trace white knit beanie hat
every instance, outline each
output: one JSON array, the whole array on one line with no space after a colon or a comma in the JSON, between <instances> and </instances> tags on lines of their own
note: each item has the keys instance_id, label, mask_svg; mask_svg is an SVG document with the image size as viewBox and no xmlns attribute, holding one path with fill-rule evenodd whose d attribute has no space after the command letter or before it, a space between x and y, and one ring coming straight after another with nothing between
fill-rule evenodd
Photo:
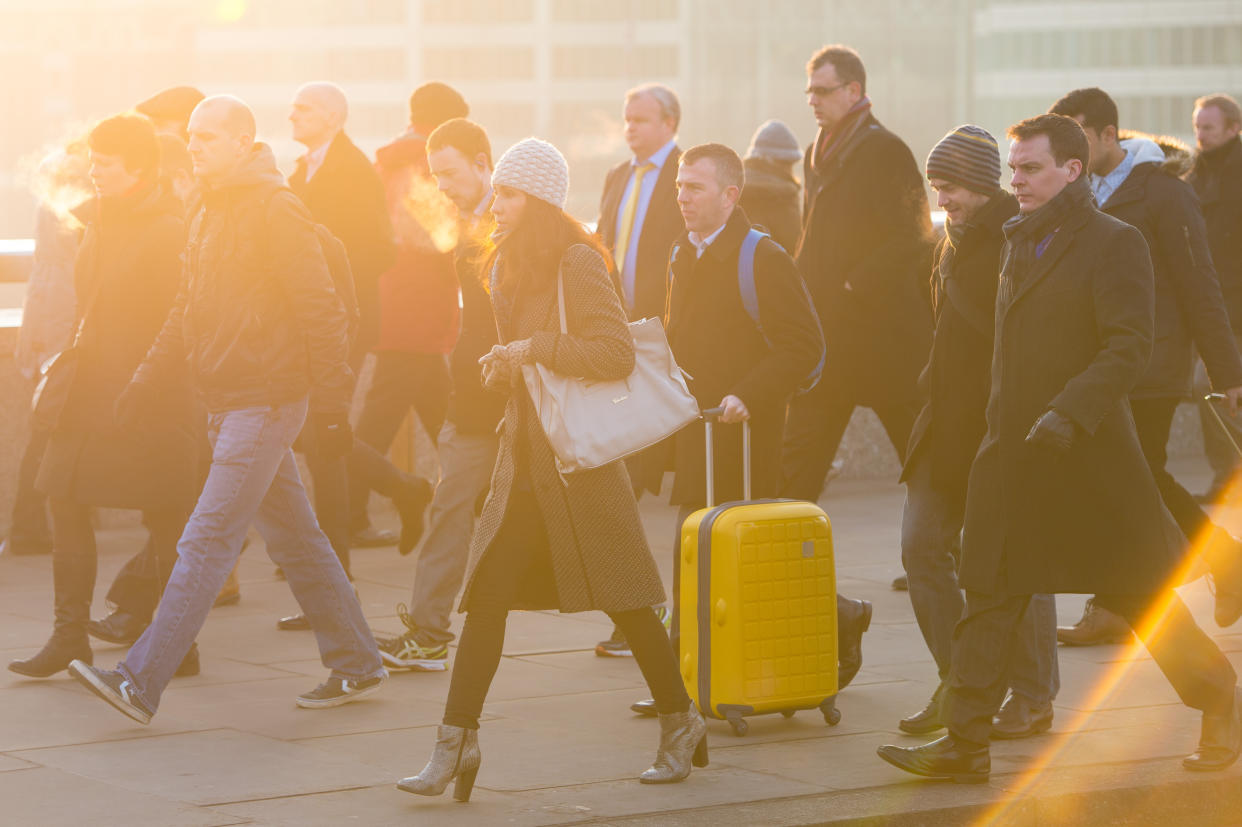
<instances>
[{"instance_id":1,"label":"white knit beanie hat","mask_svg":"<svg viewBox=\"0 0 1242 827\"><path fill-rule=\"evenodd\" d=\"M558 149L550 143L533 137L523 140L509 148L498 161L492 174L492 187L505 186L518 190L562 209L566 204L569 182L569 171L567 161Z\"/></svg>"}]
</instances>

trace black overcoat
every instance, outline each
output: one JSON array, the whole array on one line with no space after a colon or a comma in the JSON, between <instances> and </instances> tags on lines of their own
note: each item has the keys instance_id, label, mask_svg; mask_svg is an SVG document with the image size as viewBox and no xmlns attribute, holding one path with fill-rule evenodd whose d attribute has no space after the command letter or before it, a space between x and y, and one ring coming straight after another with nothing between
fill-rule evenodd
<instances>
[{"instance_id":1,"label":"black overcoat","mask_svg":"<svg viewBox=\"0 0 1242 827\"><path fill-rule=\"evenodd\" d=\"M1242 138L1235 138L1214 150L1199 153L1186 177L1199 198L1206 223L1209 245L1228 312L1234 330L1242 333Z\"/></svg>"},{"instance_id":2,"label":"black overcoat","mask_svg":"<svg viewBox=\"0 0 1242 827\"><path fill-rule=\"evenodd\" d=\"M761 227L791 255L795 253L801 233L802 217L801 213L802 191L800 182L794 177L791 164L755 157L744 160L745 184L738 203L753 224Z\"/></svg>"},{"instance_id":3,"label":"black overcoat","mask_svg":"<svg viewBox=\"0 0 1242 827\"><path fill-rule=\"evenodd\" d=\"M1136 435L1127 395L1144 372L1152 348L1154 280L1147 246L1138 230L1085 204L1071 211L1012 298L998 297L987 430L969 479L960 578L963 589L996 593L1109 593L1147 595L1159 588L1174 568L1184 541L1163 504ZM1035 420L1051 407L1077 424L1081 433L1067 456L1058 458L1023 442Z\"/></svg>"},{"instance_id":4,"label":"black overcoat","mask_svg":"<svg viewBox=\"0 0 1242 827\"><path fill-rule=\"evenodd\" d=\"M754 270L760 317L767 339L762 335L742 303L738 272L739 249L751 225L743 210L736 208L723 230L699 258L687 237L676 246L667 327L670 345L679 366L691 376L687 383L702 409L718 406L725 395L737 395L751 412L752 444L752 496L758 498L779 496L781 449L786 402L823 356L823 337L793 259L771 240L763 239L756 248ZM695 422L674 436L675 479L671 499L674 504L700 506L706 503L704 425ZM715 474L717 503L742 499L741 425L721 425L716 429Z\"/></svg>"},{"instance_id":5,"label":"black overcoat","mask_svg":"<svg viewBox=\"0 0 1242 827\"><path fill-rule=\"evenodd\" d=\"M132 509L187 508L193 505L199 484L196 468L203 417L196 415L192 388L184 374L162 387L157 404L141 428L123 428L115 422L114 404L152 345L174 303L181 278L181 254L186 244L186 229L181 203L157 187L134 199L103 203L88 225L75 265L75 286L79 313L85 312L77 348L78 360L70 394L51 436L39 471L38 486L49 495L95 506Z\"/></svg>"},{"instance_id":6,"label":"black overcoat","mask_svg":"<svg viewBox=\"0 0 1242 827\"><path fill-rule=\"evenodd\" d=\"M864 405L914 403L917 399L917 379L927 360L931 344L932 314L926 287L932 249L929 208L921 174L908 146L869 115L823 169L815 170L810 162L814 144L808 148L804 165L805 199L803 232L796 260L812 295L826 334L827 358L824 376L825 392L847 396Z\"/></svg>"},{"instance_id":7,"label":"black overcoat","mask_svg":"<svg viewBox=\"0 0 1242 827\"><path fill-rule=\"evenodd\" d=\"M315 221L327 227L345 246L354 278L360 317L358 337L361 347L371 347L377 334L379 322L379 278L395 261L394 234L385 198L383 185L376 170L368 158L342 131L331 141L319 169L306 181L306 157L299 158L288 180L289 186L310 211Z\"/></svg>"},{"instance_id":8,"label":"black overcoat","mask_svg":"<svg viewBox=\"0 0 1242 827\"><path fill-rule=\"evenodd\" d=\"M931 461L932 482L942 494L962 504L970 468L986 430L985 414L991 382L992 339L1004 222L1018 212L1017 200L1003 190L979 210L953 252L946 279L940 264L946 260L948 238L942 238L937 247L931 283L936 323L930 359L919 381L927 399L912 428L902 480L906 480L916 462Z\"/></svg>"},{"instance_id":9,"label":"black overcoat","mask_svg":"<svg viewBox=\"0 0 1242 827\"><path fill-rule=\"evenodd\" d=\"M1154 274L1155 298L1155 323L1152 355L1146 373L1131 392L1133 398L1189 397L1193 368L1193 352L1196 348L1203 359L1214 388L1223 389L1242 385L1242 367L1210 251L1204 218L1192 187L1175 175L1167 165L1155 162L1138 164L1101 208L1104 212L1141 230L1150 250Z\"/></svg>"}]
</instances>

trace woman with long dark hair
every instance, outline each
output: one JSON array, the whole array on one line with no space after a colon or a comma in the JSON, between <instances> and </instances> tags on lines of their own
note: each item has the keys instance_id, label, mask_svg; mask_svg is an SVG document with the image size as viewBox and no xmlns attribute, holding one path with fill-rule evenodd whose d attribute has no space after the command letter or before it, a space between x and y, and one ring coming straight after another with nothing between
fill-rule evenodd
<instances>
[{"instance_id":1,"label":"woman with long dark hair","mask_svg":"<svg viewBox=\"0 0 1242 827\"><path fill-rule=\"evenodd\" d=\"M443 718L431 759L419 775L401 780L399 789L422 795L438 795L456 778L455 799L468 800L480 763L478 717L502 654L507 613L512 609L603 610L626 635L659 712L661 735L655 763L639 776L642 783L676 783L707 762L706 726L686 693L669 639L652 606L664 602L665 594L646 539L624 465L620 462L562 477L522 379L521 365L538 363L567 376L610 381L628 376L634 367L634 344L601 247L563 208L568 190L568 169L563 155L550 144L533 138L518 143L502 156L492 176L497 234L486 274L501 343L481 360L485 386L508 395L498 457L490 491L473 541L461 608L467 612ZM558 286L563 289L568 333L560 333Z\"/></svg>"}]
</instances>

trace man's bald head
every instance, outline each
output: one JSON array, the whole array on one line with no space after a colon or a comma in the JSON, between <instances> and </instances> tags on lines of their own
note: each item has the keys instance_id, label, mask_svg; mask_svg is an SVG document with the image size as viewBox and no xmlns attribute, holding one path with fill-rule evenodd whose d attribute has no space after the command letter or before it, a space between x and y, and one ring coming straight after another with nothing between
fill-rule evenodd
<instances>
[{"instance_id":1,"label":"man's bald head","mask_svg":"<svg viewBox=\"0 0 1242 827\"><path fill-rule=\"evenodd\" d=\"M221 94L206 98L197 105L191 115L190 122L192 130L196 118L233 137L247 137L253 142L257 131L256 123L252 110L240 99L234 96Z\"/></svg>"},{"instance_id":2,"label":"man's bald head","mask_svg":"<svg viewBox=\"0 0 1242 827\"><path fill-rule=\"evenodd\" d=\"M249 155L254 144L256 125L253 113L243 101L231 95L217 95L206 98L195 107L189 119L189 149L195 175L210 186L234 172Z\"/></svg>"},{"instance_id":3,"label":"man's bald head","mask_svg":"<svg viewBox=\"0 0 1242 827\"><path fill-rule=\"evenodd\" d=\"M333 83L320 81L305 84L296 92L289 118L292 125L293 139L313 150L329 142L343 129L348 113L348 102L342 89Z\"/></svg>"}]
</instances>

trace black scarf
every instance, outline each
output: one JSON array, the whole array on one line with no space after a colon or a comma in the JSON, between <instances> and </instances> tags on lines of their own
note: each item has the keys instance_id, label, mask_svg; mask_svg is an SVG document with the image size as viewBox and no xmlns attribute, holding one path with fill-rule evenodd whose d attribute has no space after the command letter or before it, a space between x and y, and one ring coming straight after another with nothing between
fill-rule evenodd
<instances>
[{"instance_id":1,"label":"black scarf","mask_svg":"<svg viewBox=\"0 0 1242 827\"><path fill-rule=\"evenodd\" d=\"M945 221L945 240L936 269L940 290L933 292L933 300L938 303L940 299L938 294L942 292L946 294L962 315L980 332L990 336L991 322L991 308L975 308L961 292L961 286L954 282L953 270L958 249L968 234L980 225L979 220L986 217L1005 197L1004 190L998 190L969 220L961 222Z\"/></svg>"},{"instance_id":2,"label":"black scarf","mask_svg":"<svg viewBox=\"0 0 1242 827\"><path fill-rule=\"evenodd\" d=\"M1094 195L1084 174L1043 205L1030 213L1017 215L1005 222L1003 229L1007 241L1005 258L1001 273L998 302L1006 305L1017 292L1051 239L1070 214L1084 205L1094 203Z\"/></svg>"}]
</instances>

